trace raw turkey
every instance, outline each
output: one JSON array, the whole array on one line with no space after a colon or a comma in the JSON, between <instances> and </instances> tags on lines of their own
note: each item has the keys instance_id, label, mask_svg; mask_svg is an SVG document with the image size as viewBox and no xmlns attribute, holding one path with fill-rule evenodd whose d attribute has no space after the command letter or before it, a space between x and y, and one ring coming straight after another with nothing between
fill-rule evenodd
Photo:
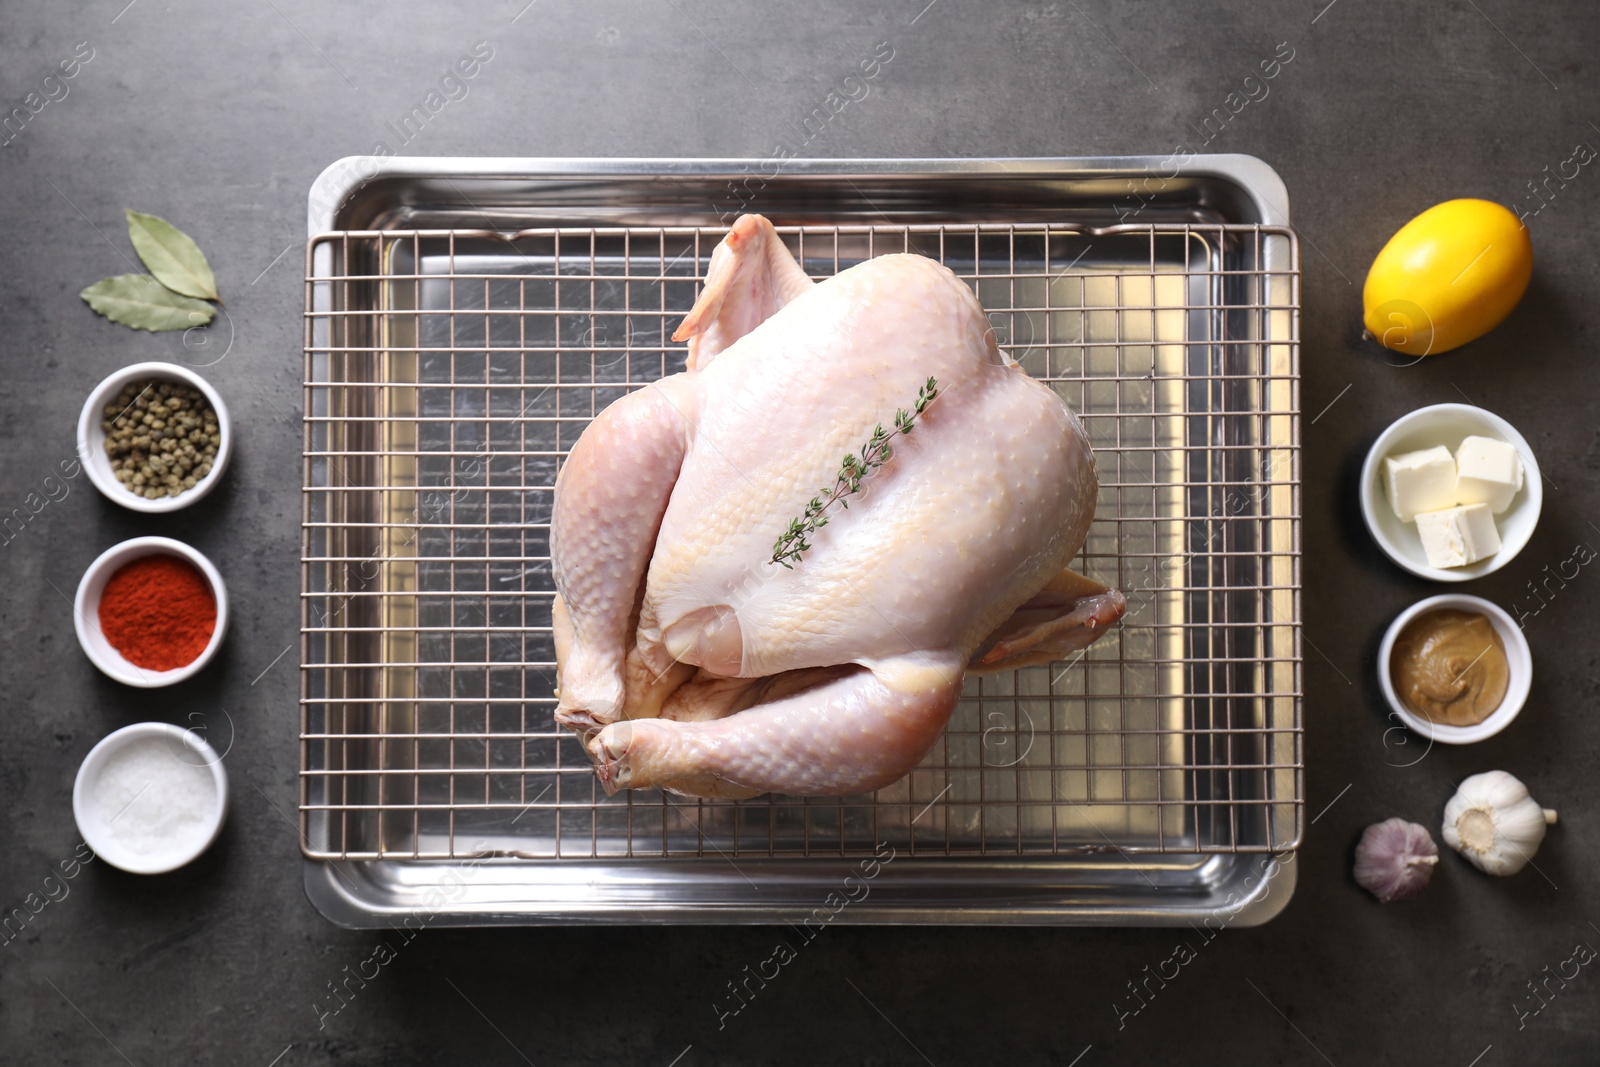
<instances>
[{"instance_id":1,"label":"raw turkey","mask_svg":"<svg viewBox=\"0 0 1600 1067\"><path fill-rule=\"evenodd\" d=\"M817 284L807 277L765 218L740 217L713 253L701 296L673 339L688 342L687 369L628 395L603 410L576 442L557 479L551 534L559 723L579 733L607 791L655 786L691 796L849 795L899 780L929 752L960 697L965 675L1063 660L1105 633L1125 611L1124 597L1065 568L1084 544L1098 491L1095 464L1081 423L1057 394L1001 355L984 311L969 288L944 266L918 255L881 255ZM814 500L827 504L814 530L781 543ZM881 465L862 463L875 430L889 450Z\"/></svg>"}]
</instances>

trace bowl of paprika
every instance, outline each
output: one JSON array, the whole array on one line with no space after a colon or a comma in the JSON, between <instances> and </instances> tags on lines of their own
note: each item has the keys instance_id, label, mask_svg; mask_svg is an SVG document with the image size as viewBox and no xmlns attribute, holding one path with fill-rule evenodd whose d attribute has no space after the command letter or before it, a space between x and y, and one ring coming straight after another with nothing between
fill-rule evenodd
<instances>
[{"instance_id":1,"label":"bowl of paprika","mask_svg":"<svg viewBox=\"0 0 1600 1067\"><path fill-rule=\"evenodd\" d=\"M78 586L74 604L76 633L86 654L103 673L124 684L146 688L172 685L193 675L210 661L225 636L228 621L227 596L220 573L204 555L180 541L149 535L125 541L103 552L88 568Z\"/></svg>"}]
</instances>

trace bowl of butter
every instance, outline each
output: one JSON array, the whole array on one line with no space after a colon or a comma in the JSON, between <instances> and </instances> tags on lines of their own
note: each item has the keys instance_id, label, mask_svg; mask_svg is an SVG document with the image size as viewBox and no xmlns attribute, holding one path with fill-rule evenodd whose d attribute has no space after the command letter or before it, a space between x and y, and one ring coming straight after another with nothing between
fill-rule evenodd
<instances>
[{"instance_id":1,"label":"bowl of butter","mask_svg":"<svg viewBox=\"0 0 1600 1067\"><path fill-rule=\"evenodd\" d=\"M1523 436L1500 416L1471 404L1446 403L1417 409L1394 422L1379 437L1368 452L1361 474L1360 504L1367 528L1381 549L1400 566L1417 575L1439 581L1462 581L1486 575L1504 566L1526 545L1537 524L1542 504L1542 480L1537 461Z\"/></svg>"}]
</instances>

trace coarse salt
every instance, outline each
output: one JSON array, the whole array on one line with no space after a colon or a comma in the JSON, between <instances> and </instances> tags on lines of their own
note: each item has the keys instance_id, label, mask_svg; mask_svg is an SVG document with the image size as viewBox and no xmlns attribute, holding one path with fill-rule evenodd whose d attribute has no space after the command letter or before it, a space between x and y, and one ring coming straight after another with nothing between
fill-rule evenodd
<instances>
[{"instance_id":1,"label":"coarse salt","mask_svg":"<svg viewBox=\"0 0 1600 1067\"><path fill-rule=\"evenodd\" d=\"M92 785L91 809L119 843L133 854L145 856L160 852L193 852L203 845L210 832L219 798L212 773L199 754L170 738L146 737L131 742L109 755Z\"/></svg>"}]
</instances>

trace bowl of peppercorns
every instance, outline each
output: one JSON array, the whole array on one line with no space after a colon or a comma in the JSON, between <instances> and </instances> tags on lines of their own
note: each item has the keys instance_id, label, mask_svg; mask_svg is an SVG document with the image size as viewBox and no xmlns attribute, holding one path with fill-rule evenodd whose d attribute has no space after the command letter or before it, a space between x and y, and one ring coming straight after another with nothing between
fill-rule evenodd
<instances>
[{"instance_id":1,"label":"bowl of peppercorns","mask_svg":"<svg viewBox=\"0 0 1600 1067\"><path fill-rule=\"evenodd\" d=\"M231 429L226 406L214 389L196 373L173 363L147 362L130 366L108 376L92 391L79 417L77 449L93 483L107 498L130 509L147 512L175 512L204 497L222 476L231 454Z\"/></svg>"}]
</instances>

